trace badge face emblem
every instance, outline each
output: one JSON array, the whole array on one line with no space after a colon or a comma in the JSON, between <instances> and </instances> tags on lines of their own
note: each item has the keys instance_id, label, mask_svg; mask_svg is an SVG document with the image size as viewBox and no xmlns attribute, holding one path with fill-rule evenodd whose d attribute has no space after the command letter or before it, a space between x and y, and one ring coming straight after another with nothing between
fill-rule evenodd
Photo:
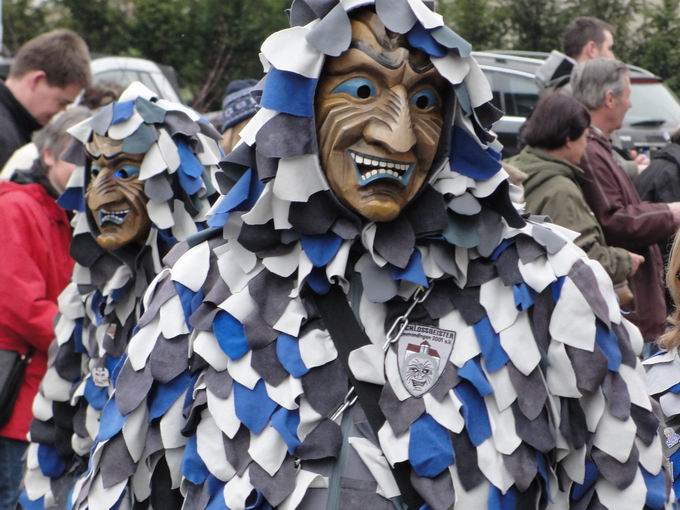
<instances>
[{"instance_id":1,"label":"badge face emblem","mask_svg":"<svg viewBox=\"0 0 680 510\"><path fill-rule=\"evenodd\" d=\"M408 392L415 397L419 397L425 394L432 388L443 372L451 354L455 339L455 332L410 323L405 329L398 341L398 362L401 379Z\"/></svg>"},{"instance_id":2,"label":"badge face emblem","mask_svg":"<svg viewBox=\"0 0 680 510\"><path fill-rule=\"evenodd\" d=\"M100 387L109 387L109 371L104 367L94 367L91 372L93 382L95 386Z\"/></svg>"}]
</instances>

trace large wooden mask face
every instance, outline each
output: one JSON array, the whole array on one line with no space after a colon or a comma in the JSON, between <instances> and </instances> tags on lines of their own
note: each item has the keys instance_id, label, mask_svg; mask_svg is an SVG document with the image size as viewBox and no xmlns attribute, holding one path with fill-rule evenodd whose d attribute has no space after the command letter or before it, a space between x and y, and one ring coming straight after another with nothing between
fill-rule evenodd
<instances>
[{"instance_id":1,"label":"large wooden mask face","mask_svg":"<svg viewBox=\"0 0 680 510\"><path fill-rule=\"evenodd\" d=\"M409 47L405 37L387 31L377 15L370 11L360 11L352 18L352 44L348 50L337 58L328 58L318 85L316 97L316 119L321 163L330 186L335 194L343 203L362 216L373 221L389 221L397 217L422 186L434 160L443 126L443 106L445 83L424 53Z\"/></svg>"},{"instance_id":2,"label":"large wooden mask face","mask_svg":"<svg viewBox=\"0 0 680 510\"><path fill-rule=\"evenodd\" d=\"M93 140L86 145L86 151L91 161L90 181L86 193L86 203L98 230L95 240L105 250L115 250L134 242L143 242L147 237L150 227L150 221L146 207L147 198L144 192L143 184L138 177L143 154L130 154L122 151L122 143L94 134Z\"/></svg>"}]
</instances>

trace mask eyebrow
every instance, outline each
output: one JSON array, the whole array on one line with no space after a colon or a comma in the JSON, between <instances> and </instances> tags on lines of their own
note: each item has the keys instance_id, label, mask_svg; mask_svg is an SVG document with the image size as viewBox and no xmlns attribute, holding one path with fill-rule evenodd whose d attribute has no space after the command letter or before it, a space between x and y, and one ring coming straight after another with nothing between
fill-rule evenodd
<instances>
[{"instance_id":1,"label":"mask eyebrow","mask_svg":"<svg viewBox=\"0 0 680 510\"><path fill-rule=\"evenodd\" d=\"M379 64L389 69L394 70L398 69L404 64L403 53L400 54L398 60L393 59L383 51L377 51L372 45L360 40L352 40L350 47L361 51L369 56Z\"/></svg>"}]
</instances>

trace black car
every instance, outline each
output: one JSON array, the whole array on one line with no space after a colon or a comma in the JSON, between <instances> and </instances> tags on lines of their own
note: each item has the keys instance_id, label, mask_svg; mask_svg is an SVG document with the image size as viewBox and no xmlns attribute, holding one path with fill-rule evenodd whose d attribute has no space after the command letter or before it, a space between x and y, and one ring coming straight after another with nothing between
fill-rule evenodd
<instances>
[{"instance_id":1,"label":"black car","mask_svg":"<svg viewBox=\"0 0 680 510\"><path fill-rule=\"evenodd\" d=\"M472 52L490 82L494 98L493 103L505 112L505 116L493 126L504 148L504 157L512 156L520 150L518 139L519 129L533 109L539 97L539 88L534 78L536 70L542 65L548 53L532 52L496 51L492 52ZM629 65L632 88L631 97L632 107L626 115L623 127L612 135L619 138L622 147L648 153L662 147L667 144L671 133L680 126L680 101L663 83L661 79L648 71L636 66Z\"/></svg>"}]
</instances>

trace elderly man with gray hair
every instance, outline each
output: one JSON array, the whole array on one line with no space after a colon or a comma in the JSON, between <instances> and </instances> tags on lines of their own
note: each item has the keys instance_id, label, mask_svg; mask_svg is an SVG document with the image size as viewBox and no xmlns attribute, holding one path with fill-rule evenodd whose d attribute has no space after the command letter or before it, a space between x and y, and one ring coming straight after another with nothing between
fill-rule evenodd
<instances>
[{"instance_id":1,"label":"elderly man with gray hair","mask_svg":"<svg viewBox=\"0 0 680 510\"><path fill-rule=\"evenodd\" d=\"M585 173L582 184L584 194L603 230L608 243L642 255L646 260L632 278L631 287L634 293L636 305L629 317L640 329L646 341L653 341L663 332L666 313L663 285L663 263L657 243L666 240L671 237L680 223L680 203L658 204L641 201L631 180L613 155L610 139L612 132L621 127L625 114L631 106L631 87L629 74L626 65L617 60L599 58L578 64L572 73L571 82L573 96L587 107L591 115L591 123L587 149L580 164Z\"/></svg>"}]
</instances>

